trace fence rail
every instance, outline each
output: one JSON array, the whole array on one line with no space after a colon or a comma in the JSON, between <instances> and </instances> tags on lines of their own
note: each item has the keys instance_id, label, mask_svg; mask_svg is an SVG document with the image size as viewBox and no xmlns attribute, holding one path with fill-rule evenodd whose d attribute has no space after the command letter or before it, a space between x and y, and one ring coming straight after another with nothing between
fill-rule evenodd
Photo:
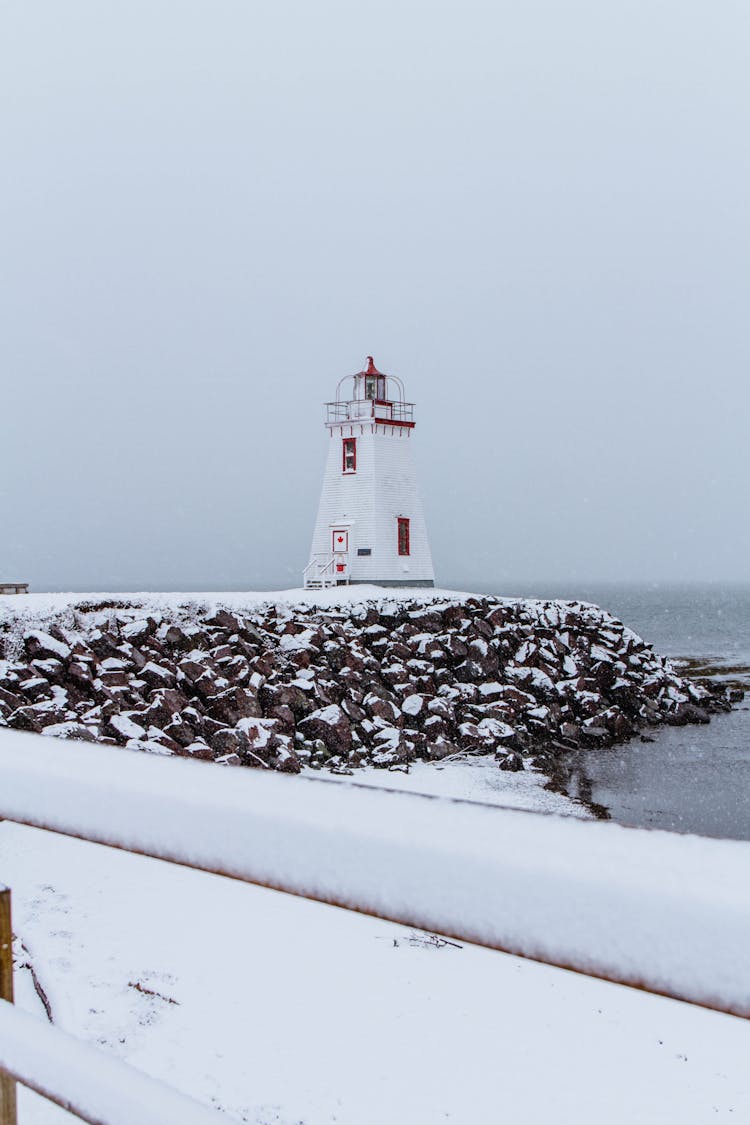
<instances>
[{"instance_id":1,"label":"fence rail","mask_svg":"<svg viewBox=\"0 0 750 1125\"><path fill-rule=\"evenodd\" d=\"M233 1119L196 1101L74 1037L19 1010L7 1001L0 999L0 1065L10 1083L15 1079L90 1125L233 1125Z\"/></svg>"},{"instance_id":2,"label":"fence rail","mask_svg":"<svg viewBox=\"0 0 750 1125\"><path fill-rule=\"evenodd\" d=\"M750 901L747 878L750 844L652 832L372 788L339 780L302 779L181 761L0 731L0 817L324 902L740 1016L750 1017ZM30 1072L19 1073L0 1049L0 1064L27 1083ZM101 1117L102 1125L117 1125L118 1119ZM0 1044L10 1025L0 1022Z\"/></svg>"}]
</instances>

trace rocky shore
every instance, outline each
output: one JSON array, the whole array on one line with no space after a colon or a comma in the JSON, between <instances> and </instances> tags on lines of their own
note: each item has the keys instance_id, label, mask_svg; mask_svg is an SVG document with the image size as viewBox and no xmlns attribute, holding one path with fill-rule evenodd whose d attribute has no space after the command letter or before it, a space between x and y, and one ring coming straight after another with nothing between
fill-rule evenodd
<instances>
[{"instance_id":1,"label":"rocky shore","mask_svg":"<svg viewBox=\"0 0 750 1125\"><path fill-rule=\"evenodd\" d=\"M240 595L212 605L170 597L75 599L46 613L28 611L24 597L0 615L0 726L224 763L295 772L306 766L346 773L364 764L393 769L416 759L437 760L461 753L493 755L502 769L522 769L527 761L545 770L569 750L621 743L659 724L706 723L712 712L730 709L733 689L684 676L620 621L595 606L577 602L509 600L449 595L392 598L366 595L321 605L308 600L242 601Z\"/></svg>"}]
</instances>

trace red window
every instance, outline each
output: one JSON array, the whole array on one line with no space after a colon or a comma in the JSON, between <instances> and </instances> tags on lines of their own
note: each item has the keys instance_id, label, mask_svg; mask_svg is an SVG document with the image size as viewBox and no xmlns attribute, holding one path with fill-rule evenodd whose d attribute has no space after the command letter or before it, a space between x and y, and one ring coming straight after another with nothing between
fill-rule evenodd
<instances>
[{"instance_id":1,"label":"red window","mask_svg":"<svg viewBox=\"0 0 750 1125\"><path fill-rule=\"evenodd\" d=\"M352 473L356 472L356 438L343 438L342 466L343 473Z\"/></svg>"},{"instance_id":2,"label":"red window","mask_svg":"<svg viewBox=\"0 0 750 1125\"><path fill-rule=\"evenodd\" d=\"M398 518L397 522L398 526L398 553L401 557L410 555L410 520L407 518Z\"/></svg>"}]
</instances>

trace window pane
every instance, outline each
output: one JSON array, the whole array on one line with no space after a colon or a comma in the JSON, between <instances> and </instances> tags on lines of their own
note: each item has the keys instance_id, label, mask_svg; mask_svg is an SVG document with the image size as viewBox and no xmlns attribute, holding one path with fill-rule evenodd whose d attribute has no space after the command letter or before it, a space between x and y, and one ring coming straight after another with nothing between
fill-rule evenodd
<instances>
[{"instance_id":1,"label":"window pane","mask_svg":"<svg viewBox=\"0 0 750 1125\"><path fill-rule=\"evenodd\" d=\"M408 518L398 518L398 554L406 556L410 555L410 522Z\"/></svg>"},{"instance_id":2,"label":"window pane","mask_svg":"<svg viewBox=\"0 0 750 1125\"><path fill-rule=\"evenodd\" d=\"M348 439L343 439L343 472L356 472L356 439L350 438Z\"/></svg>"}]
</instances>

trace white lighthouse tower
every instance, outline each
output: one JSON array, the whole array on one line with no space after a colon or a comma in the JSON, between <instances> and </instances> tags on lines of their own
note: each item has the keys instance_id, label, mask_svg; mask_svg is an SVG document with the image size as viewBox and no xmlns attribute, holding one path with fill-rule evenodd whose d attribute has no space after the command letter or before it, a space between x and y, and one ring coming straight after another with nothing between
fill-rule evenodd
<instances>
[{"instance_id":1,"label":"white lighthouse tower","mask_svg":"<svg viewBox=\"0 0 750 1125\"><path fill-rule=\"evenodd\" d=\"M402 380L379 372L369 355L366 369L339 381L335 401L326 404L329 450L309 563L304 572L304 583L307 589L353 583L371 583L387 586L434 587L434 573L413 458L414 404L405 401Z\"/></svg>"}]
</instances>

